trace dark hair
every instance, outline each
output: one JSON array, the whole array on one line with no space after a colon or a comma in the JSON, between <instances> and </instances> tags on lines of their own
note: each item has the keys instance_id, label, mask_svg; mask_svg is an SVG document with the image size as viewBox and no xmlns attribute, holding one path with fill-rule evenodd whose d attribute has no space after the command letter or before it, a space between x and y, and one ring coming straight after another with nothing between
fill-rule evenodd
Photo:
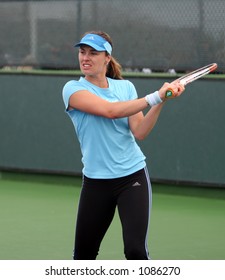
<instances>
[{"instance_id":1,"label":"dark hair","mask_svg":"<svg viewBox=\"0 0 225 280\"><path fill-rule=\"evenodd\" d=\"M111 59L108 65L106 75L107 77L115 79L123 79L122 77L121 70L122 68L118 61L112 56L111 55ZM89 31L91 32L87 32L83 35L85 36L85 35L90 33L98 35L102 37L107 41L109 42L113 49L113 45L111 37L105 32L101 31Z\"/></svg>"}]
</instances>

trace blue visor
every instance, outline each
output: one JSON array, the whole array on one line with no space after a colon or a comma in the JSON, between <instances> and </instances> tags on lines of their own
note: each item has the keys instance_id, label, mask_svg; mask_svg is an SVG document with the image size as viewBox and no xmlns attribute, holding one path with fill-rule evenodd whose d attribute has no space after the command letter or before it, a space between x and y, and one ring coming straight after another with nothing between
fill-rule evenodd
<instances>
[{"instance_id":1,"label":"blue visor","mask_svg":"<svg viewBox=\"0 0 225 280\"><path fill-rule=\"evenodd\" d=\"M79 47L84 44L85 45L87 45L98 51L105 51L109 54L111 55L112 51L112 47L108 41L107 41L102 37L96 34L90 34L92 33L85 35L81 40L80 42L75 45L75 47Z\"/></svg>"}]
</instances>

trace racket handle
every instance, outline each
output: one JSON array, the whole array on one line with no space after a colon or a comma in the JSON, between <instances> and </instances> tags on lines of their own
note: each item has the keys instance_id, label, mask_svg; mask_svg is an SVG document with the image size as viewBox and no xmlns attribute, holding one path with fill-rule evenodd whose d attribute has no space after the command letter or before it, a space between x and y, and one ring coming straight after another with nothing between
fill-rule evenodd
<instances>
[{"instance_id":1,"label":"racket handle","mask_svg":"<svg viewBox=\"0 0 225 280\"><path fill-rule=\"evenodd\" d=\"M168 89L166 92L166 93L165 97L168 98L172 97L173 95L173 90L172 89Z\"/></svg>"}]
</instances>

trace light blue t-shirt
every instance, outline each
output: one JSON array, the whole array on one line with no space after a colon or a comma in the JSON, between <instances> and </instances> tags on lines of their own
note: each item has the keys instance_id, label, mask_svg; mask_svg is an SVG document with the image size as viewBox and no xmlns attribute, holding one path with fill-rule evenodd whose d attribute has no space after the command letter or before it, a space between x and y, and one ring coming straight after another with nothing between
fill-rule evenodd
<instances>
[{"instance_id":1,"label":"light blue t-shirt","mask_svg":"<svg viewBox=\"0 0 225 280\"><path fill-rule=\"evenodd\" d=\"M127 117L123 118L111 119L86 113L76 109L68 110L70 96L80 90L87 90L100 97L111 102L132 100L137 98L137 93L133 84L127 80L116 80L108 78L109 88L100 88L87 81L85 78L81 77L79 81L73 80L66 83L63 89L63 98L67 112L73 123L81 148L83 166L83 174L89 178L104 179L123 177L131 174L145 167L145 157L137 144L133 135L129 127L128 119Z\"/></svg>"}]
</instances>

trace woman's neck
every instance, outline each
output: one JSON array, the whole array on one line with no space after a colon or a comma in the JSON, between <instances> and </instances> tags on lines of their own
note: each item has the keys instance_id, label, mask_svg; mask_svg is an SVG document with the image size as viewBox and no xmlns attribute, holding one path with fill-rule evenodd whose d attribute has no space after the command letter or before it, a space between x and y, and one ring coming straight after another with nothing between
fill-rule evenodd
<instances>
[{"instance_id":1,"label":"woman's neck","mask_svg":"<svg viewBox=\"0 0 225 280\"><path fill-rule=\"evenodd\" d=\"M101 88L107 88L109 87L107 78L105 77L107 76L102 77L98 78L100 77L95 77L91 76L87 75L89 76L85 76L85 79L89 82Z\"/></svg>"}]
</instances>

